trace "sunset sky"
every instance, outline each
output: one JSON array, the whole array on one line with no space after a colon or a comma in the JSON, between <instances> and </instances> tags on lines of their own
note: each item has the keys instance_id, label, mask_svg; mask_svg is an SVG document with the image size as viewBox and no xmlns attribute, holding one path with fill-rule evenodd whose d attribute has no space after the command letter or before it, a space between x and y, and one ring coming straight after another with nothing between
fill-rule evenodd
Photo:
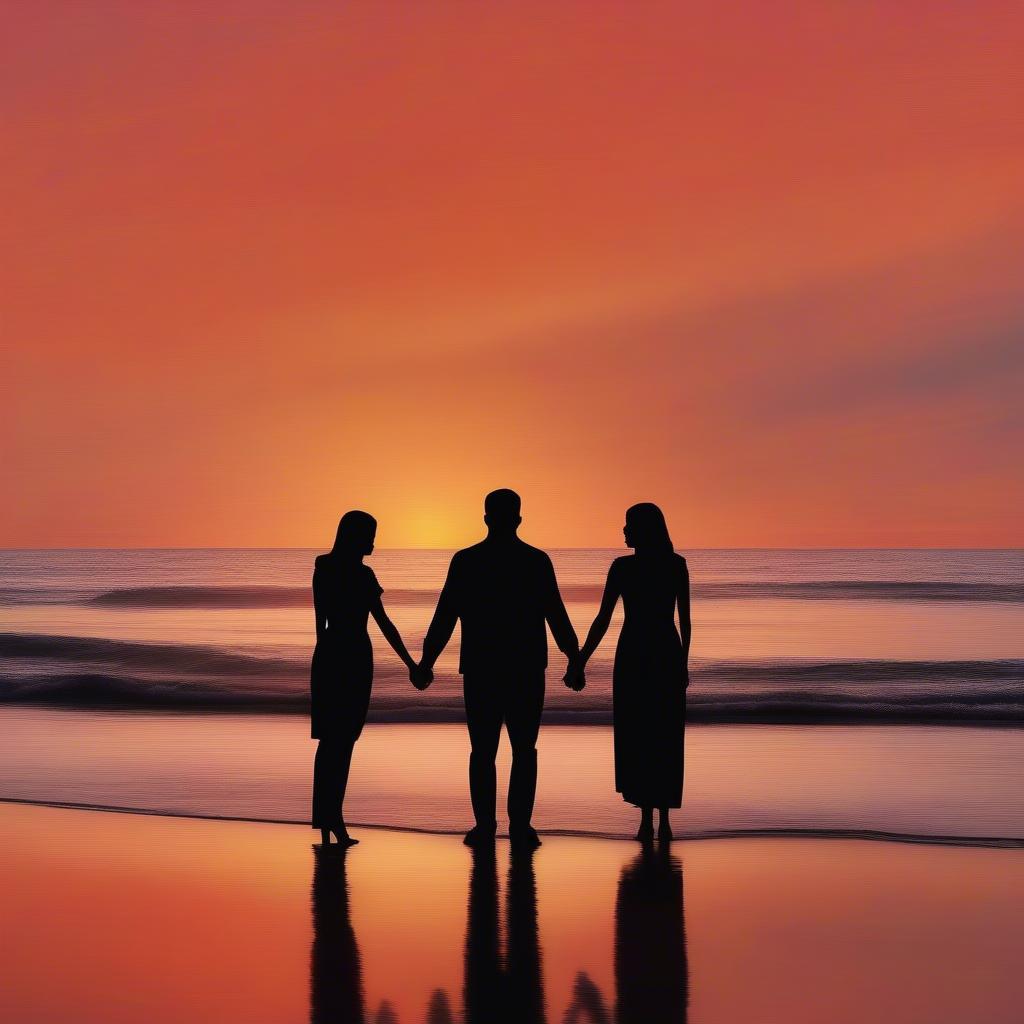
<instances>
[{"instance_id":1,"label":"sunset sky","mask_svg":"<svg viewBox=\"0 0 1024 1024\"><path fill-rule=\"evenodd\" d=\"M484 492L509 485L524 494L525 538L549 546L619 545L623 509L639 499L662 503L678 546L1024 546L1024 6L983 1L660 3L419 3L37 2L6 5L0 37L0 117L3 127L0 358L0 547L328 545L341 511L360 506L379 517L381 546L451 546L476 538Z\"/></svg>"}]
</instances>

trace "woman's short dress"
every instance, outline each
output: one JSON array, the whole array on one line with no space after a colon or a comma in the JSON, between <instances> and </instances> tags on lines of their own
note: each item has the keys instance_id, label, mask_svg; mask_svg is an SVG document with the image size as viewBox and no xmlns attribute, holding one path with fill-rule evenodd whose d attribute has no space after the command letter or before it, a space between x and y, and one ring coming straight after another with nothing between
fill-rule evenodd
<instances>
[{"instance_id":1,"label":"woman's short dress","mask_svg":"<svg viewBox=\"0 0 1024 1024\"><path fill-rule=\"evenodd\" d=\"M674 616L678 595L688 595L688 577L685 559L675 553L664 557L623 556L614 562L609 573L623 599L624 620L615 655L613 679L613 713L616 789L626 801L639 807L678 808L682 804L684 752L686 661Z\"/></svg>"},{"instance_id":2,"label":"woman's short dress","mask_svg":"<svg viewBox=\"0 0 1024 1024\"><path fill-rule=\"evenodd\" d=\"M369 611L383 591L372 569L360 562L342 562L328 554L316 558L313 582L316 610L327 619L327 628L314 650L311 669L311 734L313 738L355 741L361 733L368 712L373 676L373 652L367 629Z\"/></svg>"}]
</instances>

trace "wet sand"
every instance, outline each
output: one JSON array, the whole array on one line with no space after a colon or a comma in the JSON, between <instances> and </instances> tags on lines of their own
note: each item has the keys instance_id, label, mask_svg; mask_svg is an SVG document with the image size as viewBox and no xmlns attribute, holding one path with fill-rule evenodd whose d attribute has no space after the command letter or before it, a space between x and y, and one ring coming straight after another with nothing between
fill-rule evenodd
<instances>
[{"instance_id":1,"label":"wet sand","mask_svg":"<svg viewBox=\"0 0 1024 1024\"><path fill-rule=\"evenodd\" d=\"M676 842L668 853L643 856L634 842L551 836L533 857L513 856L501 841L494 858L474 857L455 838L366 829L347 857L316 855L310 830L295 826L208 821L0 805L4 985L0 987L0 1018L13 1021L126 1022L443 1021L460 1020L767 1022L1009 1022L1019 1020L1024 994L1018 951L1024 946L1024 851L841 840L757 839Z\"/></svg>"},{"instance_id":2,"label":"wet sand","mask_svg":"<svg viewBox=\"0 0 1024 1024\"><path fill-rule=\"evenodd\" d=\"M870 838L880 834L923 840L950 838L1024 844L1024 730L961 727L839 726L691 726L687 726L685 808L673 814L675 827L689 838L702 838L779 833ZM55 709L0 707L0 799L252 820L302 823L308 821L311 767L316 746L301 716L68 711ZM466 778L469 744L464 724L370 724L357 744L345 809L349 822L431 832L463 832L472 821ZM613 738L609 727L543 726L538 740L539 772L535 822L542 831L625 839L635 833L638 813L614 792ZM498 756L498 827L503 830L510 751L503 733Z\"/></svg>"}]
</instances>

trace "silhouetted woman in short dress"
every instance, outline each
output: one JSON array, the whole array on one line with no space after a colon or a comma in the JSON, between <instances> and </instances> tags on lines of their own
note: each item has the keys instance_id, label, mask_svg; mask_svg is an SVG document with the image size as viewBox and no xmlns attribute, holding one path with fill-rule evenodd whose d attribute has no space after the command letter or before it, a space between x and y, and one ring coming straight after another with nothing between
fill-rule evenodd
<instances>
[{"instance_id":1,"label":"silhouetted woman in short dress","mask_svg":"<svg viewBox=\"0 0 1024 1024\"><path fill-rule=\"evenodd\" d=\"M624 605L624 620L615 655L613 682L614 745L616 788L626 801L641 808L641 824L636 837L643 842L653 840L653 809L660 809L659 838L671 839L669 809L681 807L684 764L685 690L688 684L688 656L690 641L689 578L685 559L674 551L663 513L655 504L643 503L627 509L624 531L625 543L636 553L616 559L610 568L601 606L580 655L579 674L603 639L620 595ZM675 628L677 608L680 628Z\"/></svg>"},{"instance_id":2,"label":"silhouetted woman in short dress","mask_svg":"<svg viewBox=\"0 0 1024 1024\"><path fill-rule=\"evenodd\" d=\"M351 845L359 841L349 837L344 820L343 804L354 745L360 735L368 712L373 676L373 653L367 627L371 613L389 643L411 672L415 666L398 632L384 610L381 598L382 590L372 569L362 561L374 549L377 521L364 511L350 511L341 518L333 550L317 557L313 577L313 591L317 639L311 667L311 735L319 741L314 764L312 826L321 830L324 845L329 844L332 831L340 845Z\"/></svg>"}]
</instances>

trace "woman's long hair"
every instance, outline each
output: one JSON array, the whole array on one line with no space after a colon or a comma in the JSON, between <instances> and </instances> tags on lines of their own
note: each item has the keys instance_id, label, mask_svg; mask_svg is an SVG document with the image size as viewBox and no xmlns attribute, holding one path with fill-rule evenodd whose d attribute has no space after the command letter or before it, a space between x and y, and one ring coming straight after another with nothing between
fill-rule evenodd
<instances>
[{"instance_id":1,"label":"woman's long hair","mask_svg":"<svg viewBox=\"0 0 1024 1024\"><path fill-rule=\"evenodd\" d=\"M646 502L633 505L626 511L626 526L629 533L629 546L634 547L638 554L668 555L673 553L674 549L663 512L656 504Z\"/></svg>"},{"instance_id":2,"label":"woman's long hair","mask_svg":"<svg viewBox=\"0 0 1024 1024\"><path fill-rule=\"evenodd\" d=\"M333 556L343 558L361 558L372 550L373 542L377 526L376 518L363 511L353 510L344 514L340 519L333 548L330 553Z\"/></svg>"}]
</instances>

